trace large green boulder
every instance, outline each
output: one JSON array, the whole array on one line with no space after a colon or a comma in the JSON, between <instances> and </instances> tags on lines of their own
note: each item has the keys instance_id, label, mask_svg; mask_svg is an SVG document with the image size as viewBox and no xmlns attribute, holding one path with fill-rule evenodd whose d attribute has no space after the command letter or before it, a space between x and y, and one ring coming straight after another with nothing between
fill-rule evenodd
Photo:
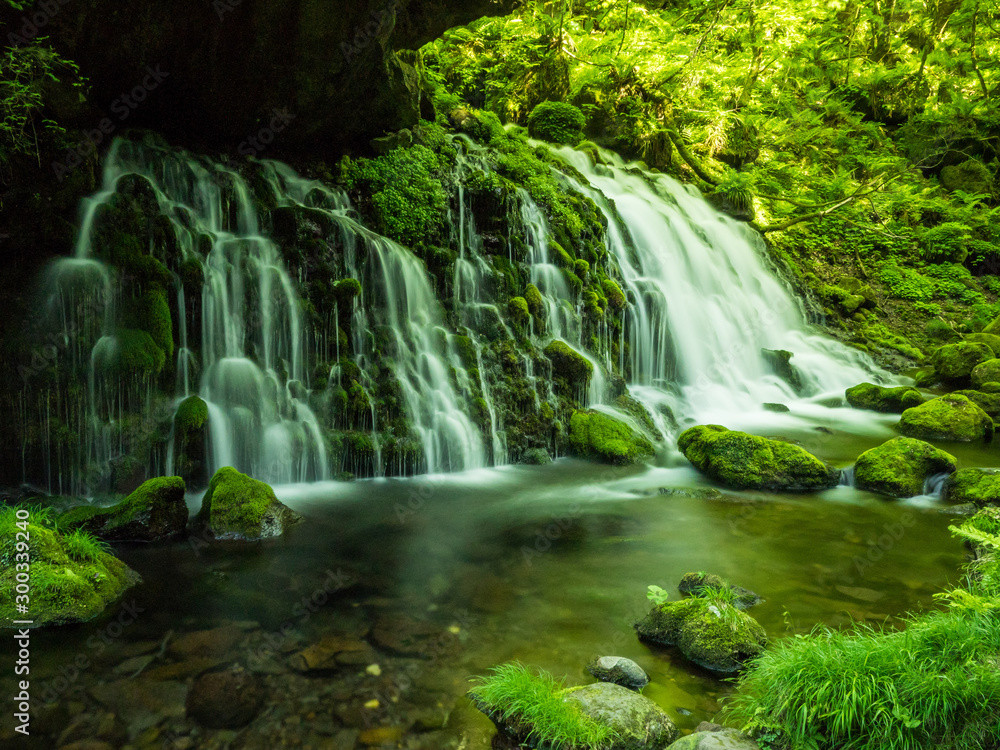
<instances>
[{"instance_id":1,"label":"large green boulder","mask_svg":"<svg viewBox=\"0 0 1000 750\"><path fill-rule=\"evenodd\" d=\"M5 508L0 513L0 627L22 627L12 625L14 620L32 620L32 627L85 622L98 616L127 590L142 580L137 573L111 554L107 546L80 529L66 534L53 529L45 517L32 512L27 521L21 521L13 508ZM18 600L18 563L30 563L30 584L27 613L18 610L18 604L24 604L24 599Z\"/></svg>"},{"instance_id":2,"label":"large green boulder","mask_svg":"<svg viewBox=\"0 0 1000 750\"><path fill-rule=\"evenodd\" d=\"M949 440L967 442L992 438L994 429L993 421L985 412L968 398L960 394L952 393L929 401L919 406L906 410L901 416L898 426L902 435L928 440Z\"/></svg>"},{"instance_id":3,"label":"large green boulder","mask_svg":"<svg viewBox=\"0 0 1000 750\"><path fill-rule=\"evenodd\" d=\"M680 734L668 714L650 699L619 685L607 682L598 683L569 689L564 693L564 700L569 704L578 708L581 713L601 725L609 727L615 734L615 738L606 747L610 750L666 750Z\"/></svg>"},{"instance_id":4,"label":"large green boulder","mask_svg":"<svg viewBox=\"0 0 1000 750\"><path fill-rule=\"evenodd\" d=\"M216 539L258 540L282 535L289 527L303 519L277 499L272 488L265 483L254 479L230 467L223 467L216 472L203 499L198 519Z\"/></svg>"},{"instance_id":5,"label":"large green boulder","mask_svg":"<svg viewBox=\"0 0 1000 750\"><path fill-rule=\"evenodd\" d=\"M715 672L728 673L737 671L749 660L762 654L767 642L766 632L755 619L722 599L692 597L676 602L668 602L654 607L635 627L641 640L660 644L677 646L686 658L702 667Z\"/></svg>"},{"instance_id":6,"label":"large green boulder","mask_svg":"<svg viewBox=\"0 0 1000 750\"><path fill-rule=\"evenodd\" d=\"M704 425L691 428L682 433L678 441L678 448L697 469L715 481L735 489L764 489L774 491L818 490L834 486L839 482L840 471L820 460L801 447L788 443L730 430L720 425Z\"/></svg>"},{"instance_id":7,"label":"large green boulder","mask_svg":"<svg viewBox=\"0 0 1000 750\"><path fill-rule=\"evenodd\" d=\"M921 440L898 436L861 454L855 465L855 486L860 489L900 498L914 497L923 493L926 479L935 474L955 472L957 462L955 457Z\"/></svg>"},{"instance_id":8,"label":"large green boulder","mask_svg":"<svg viewBox=\"0 0 1000 750\"><path fill-rule=\"evenodd\" d=\"M963 341L952 344L948 344L937 349L931 356L931 361L938 376L943 380L951 382L968 382L974 368L981 363L994 358L994 352L990 347L982 343Z\"/></svg>"},{"instance_id":9,"label":"large green boulder","mask_svg":"<svg viewBox=\"0 0 1000 750\"><path fill-rule=\"evenodd\" d=\"M1000 392L989 392L977 390L957 390L952 393L964 396L977 405L992 418L996 418L1000 413ZM988 383L983 383L982 388L989 388L994 384Z\"/></svg>"},{"instance_id":10,"label":"large green boulder","mask_svg":"<svg viewBox=\"0 0 1000 750\"><path fill-rule=\"evenodd\" d=\"M972 503L979 507L992 506L1000 506L1000 469L965 468L958 471L951 475L946 482L943 491L943 498L950 503L961 504Z\"/></svg>"},{"instance_id":11,"label":"large green boulder","mask_svg":"<svg viewBox=\"0 0 1000 750\"><path fill-rule=\"evenodd\" d=\"M1000 382L1000 359L993 358L979 364L971 371L971 380L974 387L978 388L987 383Z\"/></svg>"},{"instance_id":12,"label":"large green boulder","mask_svg":"<svg viewBox=\"0 0 1000 750\"><path fill-rule=\"evenodd\" d=\"M966 341L985 344L995 353L1000 352L1000 335L992 333L980 332L976 333L965 334L962 338Z\"/></svg>"},{"instance_id":13,"label":"large green boulder","mask_svg":"<svg viewBox=\"0 0 1000 750\"><path fill-rule=\"evenodd\" d=\"M188 508L185 499L186 483L180 476L149 479L119 504L106 508L96 508L92 506L82 506L70 510L59 518L60 526L71 529L81 528L106 540L123 541L156 541L181 535L185 531L189 516Z\"/></svg>"},{"instance_id":14,"label":"large green boulder","mask_svg":"<svg viewBox=\"0 0 1000 750\"><path fill-rule=\"evenodd\" d=\"M925 398L917 389L909 386L893 387L885 387L870 383L862 383L847 390L845 395L850 405L856 408L888 413L898 413L924 402Z\"/></svg>"},{"instance_id":15,"label":"large green boulder","mask_svg":"<svg viewBox=\"0 0 1000 750\"><path fill-rule=\"evenodd\" d=\"M585 393L593 374L593 364L563 341L557 339L548 344L544 350L544 354L552 363L553 377L568 389L566 395L572 398L579 398Z\"/></svg>"},{"instance_id":16,"label":"large green boulder","mask_svg":"<svg viewBox=\"0 0 1000 750\"><path fill-rule=\"evenodd\" d=\"M571 451L577 456L596 459L612 464L623 465L635 463L651 457L654 453L654 447L650 440L624 422L604 413L595 411L575 411L571 417L569 438Z\"/></svg>"}]
</instances>

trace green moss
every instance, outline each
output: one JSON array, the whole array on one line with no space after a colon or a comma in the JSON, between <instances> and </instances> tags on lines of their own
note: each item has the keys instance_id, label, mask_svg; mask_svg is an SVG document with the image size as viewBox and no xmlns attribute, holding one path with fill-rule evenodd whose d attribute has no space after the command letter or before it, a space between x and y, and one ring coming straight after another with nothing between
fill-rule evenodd
<instances>
[{"instance_id":1,"label":"green moss","mask_svg":"<svg viewBox=\"0 0 1000 750\"><path fill-rule=\"evenodd\" d=\"M766 489L774 491L817 490L833 486L839 481L839 472L802 448L788 443L734 431L718 425L706 425L691 428L682 433L678 441L678 447L696 468L714 480L737 489Z\"/></svg>"},{"instance_id":2,"label":"green moss","mask_svg":"<svg viewBox=\"0 0 1000 750\"><path fill-rule=\"evenodd\" d=\"M546 312L543 298L540 292L534 284L529 284L525 291L524 298L528 306L529 311L533 317L537 320L544 323Z\"/></svg>"},{"instance_id":3,"label":"green moss","mask_svg":"<svg viewBox=\"0 0 1000 750\"><path fill-rule=\"evenodd\" d=\"M855 466L855 480L857 488L899 498L913 497L923 493L926 479L935 474L954 472L957 464L955 457L921 440L903 437L896 437L860 455Z\"/></svg>"},{"instance_id":4,"label":"green moss","mask_svg":"<svg viewBox=\"0 0 1000 750\"><path fill-rule=\"evenodd\" d=\"M346 310L350 309L351 300L361 294L361 286L359 282L351 277L337 282L334 286L333 291L335 297L341 308Z\"/></svg>"},{"instance_id":5,"label":"green moss","mask_svg":"<svg viewBox=\"0 0 1000 750\"><path fill-rule=\"evenodd\" d=\"M509 300L507 307L508 315L511 321L520 326L526 325L530 318L530 314L527 301L522 297L514 297Z\"/></svg>"},{"instance_id":6,"label":"green moss","mask_svg":"<svg viewBox=\"0 0 1000 750\"><path fill-rule=\"evenodd\" d=\"M989 359L975 366L970 373L972 383L977 389L985 383L996 382L1000 382L1000 359Z\"/></svg>"},{"instance_id":7,"label":"green moss","mask_svg":"<svg viewBox=\"0 0 1000 750\"><path fill-rule=\"evenodd\" d=\"M579 259L574 262L574 272L582 281L586 283L590 270L590 264L585 260Z\"/></svg>"},{"instance_id":8,"label":"green moss","mask_svg":"<svg viewBox=\"0 0 1000 750\"><path fill-rule=\"evenodd\" d=\"M279 535L285 530L285 526L300 519L278 500L271 486L241 473L231 467L223 467L216 472L203 499L199 520L206 525L216 538L256 540Z\"/></svg>"},{"instance_id":9,"label":"green moss","mask_svg":"<svg viewBox=\"0 0 1000 750\"><path fill-rule=\"evenodd\" d=\"M194 431L202 429L209 419L209 413L207 403L196 395L192 395L181 402L174 416L174 427L179 433L188 434Z\"/></svg>"},{"instance_id":10,"label":"green moss","mask_svg":"<svg viewBox=\"0 0 1000 750\"><path fill-rule=\"evenodd\" d=\"M734 585L727 580L715 574L700 572L684 574L677 588L681 594L688 596L696 596L704 598L720 598L731 599L731 603L738 609L744 610L754 606L761 602L761 598L757 594L742 587Z\"/></svg>"},{"instance_id":11,"label":"green moss","mask_svg":"<svg viewBox=\"0 0 1000 750\"><path fill-rule=\"evenodd\" d=\"M576 455L588 458L595 458L609 463L621 465L634 463L650 457L654 454L654 446L648 439L623 422L601 412L589 411L575 411L570 419L570 447Z\"/></svg>"},{"instance_id":12,"label":"green moss","mask_svg":"<svg viewBox=\"0 0 1000 750\"><path fill-rule=\"evenodd\" d=\"M166 360L172 359L174 350L172 317L165 291L159 287L145 290L140 297L127 305L120 321L125 328L142 330L148 333L154 342L164 353Z\"/></svg>"},{"instance_id":13,"label":"green moss","mask_svg":"<svg viewBox=\"0 0 1000 750\"><path fill-rule=\"evenodd\" d=\"M1000 471L977 468L968 468L959 470L950 476L945 484L943 496L946 502L959 504L972 503L979 507L989 506L1000 506Z\"/></svg>"},{"instance_id":14,"label":"green moss","mask_svg":"<svg viewBox=\"0 0 1000 750\"><path fill-rule=\"evenodd\" d=\"M27 554L31 564L31 617L36 627L88 621L96 617L125 591L141 580L138 574L108 552L107 548L84 532L60 533L48 525L48 519L34 512L27 521L28 551L18 552L15 532L20 531L13 507L0 510L0 562L0 617L7 628L13 620L24 618L16 612L16 563L24 561L18 554Z\"/></svg>"},{"instance_id":15,"label":"green moss","mask_svg":"<svg viewBox=\"0 0 1000 750\"><path fill-rule=\"evenodd\" d=\"M642 640L678 647L687 659L709 670L725 673L737 671L748 661L761 655L767 643L766 633L757 621L722 598L692 597L676 602L668 602L653 608L645 618L635 626Z\"/></svg>"},{"instance_id":16,"label":"green moss","mask_svg":"<svg viewBox=\"0 0 1000 750\"><path fill-rule=\"evenodd\" d=\"M95 359L99 369L108 375L119 378L141 375L156 375L162 372L166 359L165 351L158 347L148 332L142 330L119 328L114 337L98 343L95 352Z\"/></svg>"},{"instance_id":17,"label":"green moss","mask_svg":"<svg viewBox=\"0 0 1000 750\"><path fill-rule=\"evenodd\" d=\"M609 306L616 311L620 311L624 309L627 302L624 294L618 284L613 279L604 279L602 283L602 287Z\"/></svg>"},{"instance_id":18,"label":"green moss","mask_svg":"<svg viewBox=\"0 0 1000 750\"><path fill-rule=\"evenodd\" d=\"M992 418L1000 417L1000 393L972 390L957 390L952 393L964 396L974 403L988 415ZM990 387L990 383L984 383L982 387L985 388Z\"/></svg>"},{"instance_id":19,"label":"green moss","mask_svg":"<svg viewBox=\"0 0 1000 750\"><path fill-rule=\"evenodd\" d=\"M475 345L471 338L467 336L456 335L451 338L464 368L474 368L478 366L478 358Z\"/></svg>"},{"instance_id":20,"label":"green moss","mask_svg":"<svg viewBox=\"0 0 1000 750\"><path fill-rule=\"evenodd\" d=\"M584 357L576 352L567 344L560 340L554 340L545 348L544 353L552 363L554 377L560 379L572 390L581 391L587 388L593 375L593 365Z\"/></svg>"},{"instance_id":21,"label":"green moss","mask_svg":"<svg viewBox=\"0 0 1000 750\"><path fill-rule=\"evenodd\" d=\"M846 390L846 398L852 407L888 413L898 413L924 402L924 396L915 388L903 386L890 388L868 383L863 383Z\"/></svg>"},{"instance_id":22,"label":"green moss","mask_svg":"<svg viewBox=\"0 0 1000 750\"><path fill-rule=\"evenodd\" d=\"M578 108L570 104L559 102L547 101L539 104L532 110L528 120L528 129L531 136L560 144L577 144L582 138L582 132L586 119Z\"/></svg>"},{"instance_id":23,"label":"green moss","mask_svg":"<svg viewBox=\"0 0 1000 750\"><path fill-rule=\"evenodd\" d=\"M574 272L576 267L576 262L570 254L566 252L562 245L554 240L549 241L549 250L555 265Z\"/></svg>"},{"instance_id":24,"label":"green moss","mask_svg":"<svg viewBox=\"0 0 1000 750\"><path fill-rule=\"evenodd\" d=\"M941 379L952 382L967 382L974 368L981 363L994 358L994 353L989 347L982 343L962 342L946 345L936 350L932 355L931 360L936 372Z\"/></svg>"},{"instance_id":25,"label":"green moss","mask_svg":"<svg viewBox=\"0 0 1000 750\"><path fill-rule=\"evenodd\" d=\"M119 541L153 541L180 535L185 531L189 515L185 499L186 485L181 476L154 478L146 481L122 502L108 508L96 509L90 506L70 510L59 517L59 523L62 528L84 529L104 539Z\"/></svg>"},{"instance_id":26,"label":"green moss","mask_svg":"<svg viewBox=\"0 0 1000 750\"><path fill-rule=\"evenodd\" d=\"M957 394L948 394L905 411L902 415L899 424L900 432L906 436L930 440L950 440L966 442L992 438L994 429L993 422L987 414L965 396Z\"/></svg>"}]
</instances>

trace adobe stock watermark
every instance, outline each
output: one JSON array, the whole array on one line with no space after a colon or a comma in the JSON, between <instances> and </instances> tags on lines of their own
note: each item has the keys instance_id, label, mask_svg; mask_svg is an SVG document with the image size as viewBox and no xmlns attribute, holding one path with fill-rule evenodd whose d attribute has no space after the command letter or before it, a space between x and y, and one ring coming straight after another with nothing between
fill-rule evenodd
<instances>
[{"instance_id":1,"label":"adobe stock watermark","mask_svg":"<svg viewBox=\"0 0 1000 750\"><path fill-rule=\"evenodd\" d=\"M907 530L913 527L917 523L913 513L906 512L895 522L883 524L881 531L883 531L869 547L867 553L863 556L857 556L852 557L852 563L858 576L864 578L868 570L877 565L895 546L905 535Z\"/></svg>"},{"instance_id":2,"label":"adobe stock watermark","mask_svg":"<svg viewBox=\"0 0 1000 750\"><path fill-rule=\"evenodd\" d=\"M219 21L223 21L226 15L233 12L243 4L243 0L213 0L212 5L213 10L215 11Z\"/></svg>"},{"instance_id":3,"label":"adobe stock watermark","mask_svg":"<svg viewBox=\"0 0 1000 750\"><path fill-rule=\"evenodd\" d=\"M124 92L110 104L110 111L117 116L117 123L109 117L104 117L95 128L84 131L84 138L75 145L67 149L64 159L52 163L52 169L60 182L77 167L82 164L85 158L118 130L121 122L127 120L143 101L169 77L169 73L162 69L162 64L146 67L146 73L142 80L128 92Z\"/></svg>"},{"instance_id":4,"label":"adobe stock watermark","mask_svg":"<svg viewBox=\"0 0 1000 750\"><path fill-rule=\"evenodd\" d=\"M284 131L297 116L286 109L274 109L269 123L261 128L256 134L250 136L240 143L238 149L239 154L247 158L252 158L266 150L268 146L274 142L276 135Z\"/></svg>"},{"instance_id":5,"label":"adobe stock watermark","mask_svg":"<svg viewBox=\"0 0 1000 750\"><path fill-rule=\"evenodd\" d=\"M20 33L12 32L8 33L7 40L9 46L14 47L28 44L37 38L41 32L59 12L62 6L69 4L72 0L40 0L34 11L21 17Z\"/></svg>"}]
</instances>

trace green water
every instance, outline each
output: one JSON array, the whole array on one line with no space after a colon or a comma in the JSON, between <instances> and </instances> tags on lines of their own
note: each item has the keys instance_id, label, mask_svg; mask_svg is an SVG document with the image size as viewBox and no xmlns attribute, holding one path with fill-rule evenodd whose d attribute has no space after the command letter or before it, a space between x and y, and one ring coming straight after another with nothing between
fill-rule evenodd
<instances>
[{"instance_id":1,"label":"green water","mask_svg":"<svg viewBox=\"0 0 1000 750\"><path fill-rule=\"evenodd\" d=\"M362 632L372 622L403 631L415 621L444 637L416 657L382 655L380 676L362 675L363 666L310 677L282 710L316 718L333 706L309 697L343 681L341 700L381 700L365 722L409 727L408 706L433 701L449 714L444 734L469 748L488 748L493 726L462 699L470 677L511 658L538 665L577 684L590 681L583 668L594 656L612 654L634 658L652 677L644 693L666 709L683 730L715 717L733 686L687 663L677 651L641 645L630 626L647 611L646 587L653 583L673 592L685 572L712 571L759 593L765 601L751 611L774 639L807 632L818 624L840 627L856 621L897 626L903 613L933 606L933 594L959 580L964 551L946 529L952 517L934 497L892 502L845 486L810 496L728 492L715 499L661 494L660 487L706 488L710 486L677 457L660 456L665 468L614 469L568 459L543 467L515 467L448 476L278 487L278 496L308 519L283 540L252 546L185 541L162 547L123 547L118 553L146 579L131 595L146 610L78 680L81 686L105 680L130 643L237 621L255 621L268 633L290 622L296 634L288 653L331 632ZM86 648L87 638L106 626L107 619L74 628L39 633L34 644L45 677ZM797 435L805 447L841 464L887 436L846 437L811 433ZM352 582L306 619L295 606L320 586L328 571L339 571ZM963 465L992 465L996 448L957 447Z\"/></svg>"}]
</instances>

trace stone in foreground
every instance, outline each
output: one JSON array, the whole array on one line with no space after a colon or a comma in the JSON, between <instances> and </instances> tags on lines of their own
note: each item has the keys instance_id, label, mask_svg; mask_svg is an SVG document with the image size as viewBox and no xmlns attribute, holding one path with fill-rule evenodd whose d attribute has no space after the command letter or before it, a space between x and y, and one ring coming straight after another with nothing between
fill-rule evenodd
<instances>
[{"instance_id":1,"label":"stone in foreground","mask_svg":"<svg viewBox=\"0 0 1000 750\"><path fill-rule=\"evenodd\" d=\"M861 454L855 465L855 486L859 489L899 498L907 498L923 494L926 480L936 474L955 472L957 461L954 457L926 442L912 438L896 437Z\"/></svg>"},{"instance_id":2,"label":"stone in foreground","mask_svg":"<svg viewBox=\"0 0 1000 750\"><path fill-rule=\"evenodd\" d=\"M854 408L863 409L886 413L901 413L907 409L922 404L925 400L924 396L915 388L906 386L898 387L885 387L870 383L863 383L846 390L845 394L849 404Z\"/></svg>"},{"instance_id":3,"label":"stone in foreground","mask_svg":"<svg viewBox=\"0 0 1000 750\"><path fill-rule=\"evenodd\" d=\"M953 393L936 398L921 405L907 410L902 414L898 426L901 433L905 436L927 440L949 440L963 442L992 439L994 429L993 421L982 409L965 396Z\"/></svg>"},{"instance_id":4,"label":"stone in foreground","mask_svg":"<svg viewBox=\"0 0 1000 750\"><path fill-rule=\"evenodd\" d=\"M608 750L665 750L678 737L679 732L666 712L650 700L622 686L606 682L600 682L595 684L568 690L565 695L565 701L578 705L583 714L612 729L618 737L608 746Z\"/></svg>"},{"instance_id":5,"label":"stone in foreground","mask_svg":"<svg viewBox=\"0 0 1000 750\"><path fill-rule=\"evenodd\" d=\"M587 667L587 671L600 681L616 684L634 691L639 691L649 683L649 678L642 668L633 661L624 657L614 656L604 656L595 659Z\"/></svg>"},{"instance_id":6,"label":"stone in foreground","mask_svg":"<svg viewBox=\"0 0 1000 750\"><path fill-rule=\"evenodd\" d=\"M15 627L11 622L26 618L17 611L16 563L21 561L15 531L27 535L31 569L30 616L34 627L85 622L98 616L127 590L142 580L138 574L83 532L64 534L43 525L33 516L23 529L15 525L14 509L6 509L0 513L0 525L5 531L0 541L0 560L4 563L0 575L0 627Z\"/></svg>"},{"instance_id":7,"label":"stone in foreground","mask_svg":"<svg viewBox=\"0 0 1000 750\"><path fill-rule=\"evenodd\" d=\"M280 536L291 526L303 519L277 499L272 488L265 483L247 476L230 467L223 467L216 472L204 497L199 519L216 539L258 540Z\"/></svg>"},{"instance_id":8,"label":"stone in foreground","mask_svg":"<svg viewBox=\"0 0 1000 750\"><path fill-rule=\"evenodd\" d=\"M189 515L185 497L185 481L180 477L162 477L147 480L122 502L109 508L100 509L89 506L75 507L60 517L60 524L67 528L82 528L104 539L116 541L158 541L182 535L185 531Z\"/></svg>"},{"instance_id":9,"label":"stone in foreground","mask_svg":"<svg viewBox=\"0 0 1000 750\"><path fill-rule=\"evenodd\" d=\"M760 746L737 729L721 728L713 731L699 731L680 739L671 746L669 750L760 750Z\"/></svg>"},{"instance_id":10,"label":"stone in foreground","mask_svg":"<svg viewBox=\"0 0 1000 750\"><path fill-rule=\"evenodd\" d=\"M740 670L747 661L761 655L767 643L766 633L760 624L746 613L725 602L706 598L693 597L679 601L656 606L635 627L641 640L663 645L677 646L687 659L712 672L729 673Z\"/></svg>"},{"instance_id":11,"label":"stone in foreground","mask_svg":"<svg viewBox=\"0 0 1000 750\"><path fill-rule=\"evenodd\" d=\"M836 485L839 481L840 472L797 445L730 430L720 425L704 425L687 429L679 438L678 447L689 461L701 472L715 481L735 489L762 489L774 491L808 491L825 489Z\"/></svg>"}]
</instances>

